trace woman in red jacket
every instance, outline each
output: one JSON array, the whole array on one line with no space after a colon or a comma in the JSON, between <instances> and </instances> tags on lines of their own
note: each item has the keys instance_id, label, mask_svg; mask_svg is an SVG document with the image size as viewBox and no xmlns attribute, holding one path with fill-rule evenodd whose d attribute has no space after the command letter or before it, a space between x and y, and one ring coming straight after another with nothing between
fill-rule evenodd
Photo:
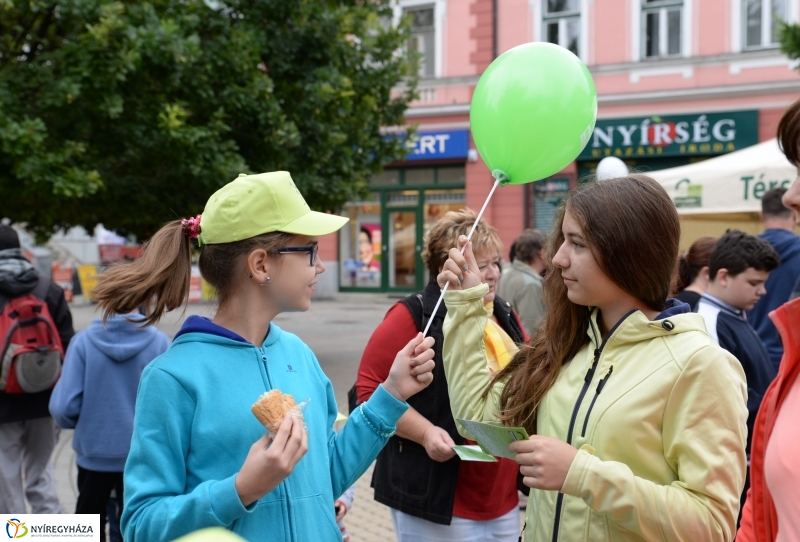
<instances>
[{"instance_id":1,"label":"woman in red jacket","mask_svg":"<svg viewBox=\"0 0 800 542\"><path fill-rule=\"evenodd\" d=\"M751 450L751 484L744 507L736 542L786 542L800 540L800 468L796 453L800 443L800 426L796 423L800 408L800 299L794 299L769 314L782 338L784 351L778 375L766 392L756 419ZM778 139L786 158L800 170L800 99L784 113L778 127ZM800 213L800 177L783 196L783 205Z\"/></svg>"},{"instance_id":2,"label":"woman in red jacket","mask_svg":"<svg viewBox=\"0 0 800 542\"><path fill-rule=\"evenodd\" d=\"M392 365L387 353L393 344L424 329L428 321L432 320L428 335L434 338L435 362L434 382L421 394L410 400L408 410L398 422L397 431L377 457L372 480L375 500L389 506L398 542L473 542L516 542L520 534L517 486L518 464L505 458L493 463L461 461L451 446L466 443L457 431L450 404L442 357L444 338L442 326L446 312L444 302L433 312L441 292L435 279L459 236L468 234L478 216L469 209L448 212L432 226L426 235L422 256L432 281L422 291L409 296L392 307L372 335L362 357L356 385L359 401L367 400ZM487 323L484 340L490 364L498 370L505 366L518 349L516 345L529 340L510 304L494 295L500 272L501 241L495 229L482 219L475 229L473 240L482 280L490 287L483 303L491 316Z\"/></svg>"}]
</instances>

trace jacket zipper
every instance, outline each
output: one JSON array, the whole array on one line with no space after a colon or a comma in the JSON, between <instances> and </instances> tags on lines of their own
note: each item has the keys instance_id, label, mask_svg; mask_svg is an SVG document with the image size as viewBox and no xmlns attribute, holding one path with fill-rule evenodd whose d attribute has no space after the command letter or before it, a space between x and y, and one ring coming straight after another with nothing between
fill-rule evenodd
<instances>
[{"instance_id":1,"label":"jacket zipper","mask_svg":"<svg viewBox=\"0 0 800 542\"><path fill-rule=\"evenodd\" d=\"M294 527L294 524L292 510L292 500L291 495L288 484L285 479L280 483L284 485L284 489L286 494L287 512L288 525L289 529L290 536L289 540L294 541L298 540Z\"/></svg>"},{"instance_id":2,"label":"jacket zipper","mask_svg":"<svg viewBox=\"0 0 800 542\"><path fill-rule=\"evenodd\" d=\"M296 540L296 532L295 534L292 518L292 501L288 483L284 480L280 482L279 487L282 486L286 496L287 515L286 518L288 523L287 527L289 532L290 540ZM263 346L259 350L260 358L263 364L267 382L267 386L269 389L273 389L269 373L266 351Z\"/></svg>"},{"instance_id":3,"label":"jacket zipper","mask_svg":"<svg viewBox=\"0 0 800 542\"><path fill-rule=\"evenodd\" d=\"M568 431L566 442L572 446L572 436L577 416L579 410L583 399L593 378L598 363L607 341L613 334L618 327L632 314L639 309L633 309L621 318L606 335L599 347L595 349L593 362L584 379L584 383L573 410ZM559 491L555 509L552 542L557 542L559 533L560 516L563 503L564 494ZM595 340L596 345L598 342L597 335L594 327L591 322L591 315L590 318L590 327Z\"/></svg>"},{"instance_id":4,"label":"jacket zipper","mask_svg":"<svg viewBox=\"0 0 800 542\"><path fill-rule=\"evenodd\" d=\"M572 435L579 408L593 377L598 362L601 354L601 349L597 348L594 352L594 358L591 366L584 377L584 383L575 405L570 422L566 443L572 445ZM560 520L560 515L563 502L564 494L559 492L557 498L554 520L552 541L557 542L558 538L558 531ZM594 328L592 328L594 335Z\"/></svg>"},{"instance_id":5,"label":"jacket zipper","mask_svg":"<svg viewBox=\"0 0 800 542\"><path fill-rule=\"evenodd\" d=\"M267 382L266 383L269 389L272 389L271 380L269 376L269 373L266 352L263 347L259 349L260 358L263 364L264 368L264 373L266 377Z\"/></svg>"},{"instance_id":6,"label":"jacket zipper","mask_svg":"<svg viewBox=\"0 0 800 542\"><path fill-rule=\"evenodd\" d=\"M588 424L589 419L594 405L599 395L613 371L613 364L609 369L605 376L600 380L596 389L596 392L591 402L585 418L582 430L581 437L585 437L585 435Z\"/></svg>"}]
</instances>

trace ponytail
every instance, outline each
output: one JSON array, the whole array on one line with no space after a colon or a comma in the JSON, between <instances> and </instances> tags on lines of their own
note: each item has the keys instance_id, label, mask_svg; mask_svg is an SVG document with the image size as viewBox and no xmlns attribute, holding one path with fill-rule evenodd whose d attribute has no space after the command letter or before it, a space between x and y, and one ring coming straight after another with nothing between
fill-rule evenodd
<instances>
[{"instance_id":1,"label":"ponytail","mask_svg":"<svg viewBox=\"0 0 800 542\"><path fill-rule=\"evenodd\" d=\"M131 263L118 265L107 270L98 277L98 285L92 290L92 299L97 301L102 310L104 323L111 314L127 314L135 311L142 305L145 309L144 326L154 325L165 312L180 307L188 298L191 273L191 241L185 234L180 219L165 224L145 245L142 257Z\"/></svg>"},{"instance_id":2,"label":"ponytail","mask_svg":"<svg viewBox=\"0 0 800 542\"><path fill-rule=\"evenodd\" d=\"M718 238L711 236L702 236L695 241L688 250L678 257L674 276L673 293L678 293L684 290L692 284L696 279L702 268L709 265L711 253Z\"/></svg>"},{"instance_id":3,"label":"ponytail","mask_svg":"<svg viewBox=\"0 0 800 542\"><path fill-rule=\"evenodd\" d=\"M698 270L693 269L693 268L687 259L687 253L683 253L678 258L676 274L676 279L673 292L677 293L682 291L692 284L697 275Z\"/></svg>"}]
</instances>

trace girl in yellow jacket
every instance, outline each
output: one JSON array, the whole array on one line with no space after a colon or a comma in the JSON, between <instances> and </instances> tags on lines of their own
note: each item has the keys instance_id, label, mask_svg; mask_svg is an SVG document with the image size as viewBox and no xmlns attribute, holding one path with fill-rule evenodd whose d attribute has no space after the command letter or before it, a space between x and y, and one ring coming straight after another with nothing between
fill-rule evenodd
<instances>
[{"instance_id":1,"label":"girl in yellow jacket","mask_svg":"<svg viewBox=\"0 0 800 542\"><path fill-rule=\"evenodd\" d=\"M510 445L530 492L524 536L525 541L732 541L745 474L746 384L740 362L709 339L702 316L689 312L688 305L667 298L681 231L674 204L661 186L646 176L632 176L584 185L568 197L557 216L548 245L548 269L544 290L547 312L541 329L504 370L493 376L487 367L483 338L487 317L481 301L487 286L482 284L469 242L463 255L453 248L437 281L451 284L445 296L447 315L444 326L444 362L454 417L523 426L534 437Z\"/></svg>"}]
</instances>

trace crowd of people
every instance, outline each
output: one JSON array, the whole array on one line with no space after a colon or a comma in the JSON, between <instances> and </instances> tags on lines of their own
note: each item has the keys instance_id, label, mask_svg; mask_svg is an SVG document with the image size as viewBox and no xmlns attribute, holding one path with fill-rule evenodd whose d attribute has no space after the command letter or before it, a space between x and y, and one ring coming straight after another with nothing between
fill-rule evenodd
<instances>
[{"instance_id":1,"label":"crowd of people","mask_svg":"<svg viewBox=\"0 0 800 542\"><path fill-rule=\"evenodd\" d=\"M498 492L511 484L500 473L504 459L493 467L498 473L488 490L474 463L455 459L451 447L474 438L454 418L496 422L525 427L532 439L512 444L523 487L529 487L524 540L734 540L800 540L800 527L790 511L800 509L800 492L788 488L800 481L800 470L790 456L790 446L800 441L786 414L778 421L778 411L785 401L798 412L796 329L800 307L788 302L800 293L800 238L794 232L800 210L800 186L772 188L761 197L764 232L759 237L732 229L720 237L702 236L679 256L680 229L675 207L659 185L643 175L585 184L567 198L549 235L527 229L513 242L506 271L500 271L500 244L486 242L487 224L481 224L468 244L464 227L452 226L474 217L471 211L449 212L426 236L425 262L436 283L394 305L375 331L362 357L356 388L361 401L382 378L381 346L422 329L431 317L437 363L434 384L407 414L410 423L379 456L372 482L376 500L390 507L398 540L516 540L518 536L496 528L504 499ZM504 351L512 358L498 365L491 332L493 322L514 337L489 301L510 307L512 322L518 322L530 340ZM777 134L788 159L799 166L800 101L785 114ZM777 427L782 437L766 463L767 439ZM431 307L446 284L445 302L433 316ZM780 506L770 495L781 491ZM436 255L448 248L449 260ZM765 472L772 472L772 491Z\"/></svg>"},{"instance_id":2,"label":"crowd of people","mask_svg":"<svg viewBox=\"0 0 800 542\"><path fill-rule=\"evenodd\" d=\"M676 208L664 189L649 177L635 174L583 184L562 203L550 232L526 230L513 242L506 271L498 232L469 209L448 212L427 231L422 255L432 282L392 306L367 343L359 368L350 415L342 427L332 386L309 347L273 322L281 312L308 310L322 263L318 257L318 237L338 231L348 218L311 211L286 171L241 176L211 195L201 216L169 222L151 238L141 259L104 271L93 293L103 316L76 335L62 290L34 270L11 227L0 224L0 324L5 325L0 388L0 513L60 513L51 459L59 428L74 429L79 495L75 512L98 514L114 540L172 540L205 528L222 527L248 540L342 540L347 535L341 519L353 503L352 485L374 461L374 499L388 506L398 541L693 540L800 541L800 465L794 457L800 436L794 417L800 409L800 240L800 182L766 191L761 200L764 232L757 236L731 229L719 237L703 236L680 254L681 229ZM458 458L453 446L476 443L458 418L524 428L531 437L508 446L514 458L477 463ZM201 274L217 292L218 306L213 319L190 315L172 341L151 326L187 299L193 250L198 250ZM276 432L267 431L249 411L253 401L275 388L303 403L302 415L284 415ZM800 99L785 111L777 136L787 160L800 167ZM520 494L524 495L525 523L519 523Z\"/></svg>"}]
</instances>

